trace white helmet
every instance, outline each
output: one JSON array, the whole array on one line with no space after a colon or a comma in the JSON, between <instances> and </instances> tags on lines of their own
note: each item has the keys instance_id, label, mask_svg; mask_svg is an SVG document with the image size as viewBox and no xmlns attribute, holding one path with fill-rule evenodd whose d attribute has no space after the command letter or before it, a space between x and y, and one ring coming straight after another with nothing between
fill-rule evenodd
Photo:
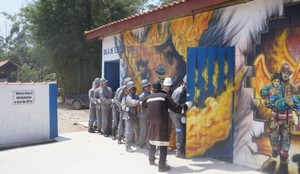
<instances>
[{"instance_id":1,"label":"white helmet","mask_svg":"<svg viewBox=\"0 0 300 174\"><path fill-rule=\"evenodd\" d=\"M135 87L135 83L133 81L129 81L126 86L127 86L127 89L131 89L131 88Z\"/></svg>"},{"instance_id":2,"label":"white helmet","mask_svg":"<svg viewBox=\"0 0 300 174\"><path fill-rule=\"evenodd\" d=\"M173 83L172 79L168 77L169 78L165 78L163 84L165 86L172 86L173 84Z\"/></svg>"},{"instance_id":3,"label":"white helmet","mask_svg":"<svg viewBox=\"0 0 300 174\"><path fill-rule=\"evenodd\" d=\"M150 85L150 84L147 79L143 79L142 82L142 87L146 87L146 86Z\"/></svg>"}]
</instances>

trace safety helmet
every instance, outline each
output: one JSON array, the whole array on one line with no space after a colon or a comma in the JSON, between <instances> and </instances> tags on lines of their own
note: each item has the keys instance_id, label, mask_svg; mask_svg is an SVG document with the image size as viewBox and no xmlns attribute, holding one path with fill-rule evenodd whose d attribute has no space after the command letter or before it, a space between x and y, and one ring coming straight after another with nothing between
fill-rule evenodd
<instances>
[{"instance_id":1,"label":"safety helmet","mask_svg":"<svg viewBox=\"0 0 300 174\"><path fill-rule=\"evenodd\" d=\"M102 78L101 77L100 82L101 85L107 83L107 80L104 78Z\"/></svg>"},{"instance_id":2,"label":"safety helmet","mask_svg":"<svg viewBox=\"0 0 300 174\"><path fill-rule=\"evenodd\" d=\"M164 66L163 65L159 65L156 70L157 74L160 75L164 75L166 71L165 70Z\"/></svg>"},{"instance_id":3,"label":"safety helmet","mask_svg":"<svg viewBox=\"0 0 300 174\"><path fill-rule=\"evenodd\" d=\"M290 70L290 65L287 63L285 63L282 65L281 72L289 72L290 74L294 73Z\"/></svg>"},{"instance_id":4,"label":"safety helmet","mask_svg":"<svg viewBox=\"0 0 300 174\"><path fill-rule=\"evenodd\" d=\"M172 86L173 84L173 83L172 79L168 77L169 78L165 78L163 84L165 86Z\"/></svg>"},{"instance_id":5,"label":"safety helmet","mask_svg":"<svg viewBox=\"0 0 300 174\"><path fill-rule=\"evenodd\" d=\"M100 85L100 79L99 78L95 78L94 82L96 86L97 85Z\"/></svg>"},{"instance_id":6,"label":"safety helmet","mask_svg":"<svg viewBox=\"0 0 300 174\"><path fill-rule=\"evenodd\" d=\"M135 83L133 81L129 81L126 86L127 86L127 89L131 89L131 88L135 87Z\"/></svg>"},{"instance_id":7,"label":"safety helmet","mask_svg":"<svg viewBox=\"0 0 300 174\"><path fill-rule=\"evenodd\" d=\"M142 82L142 87L146 87L146 86L150 85L150 84L147 79L143 79Z\"/></svg>"},{"instance_id":8,"label":"safety helmet","mask_svg":"<svg viewBox=\"0 0 300 174\"><path fill-rule=\"evenodd\" d=\"M185 75L183 79L183 82L186 83L187 81L187 75Z\"/></svg>"},{"instance_id":9,"label":"safety helmet","mask_svg":"<svg viewBox=\"0 0 300 174\"><path fill-rule=\"evenodd\" d=\"M123 80L123 85L125 85L130 81L132 81L132 78L130 77L128 77Z\"/></svg>"}]
</instances>

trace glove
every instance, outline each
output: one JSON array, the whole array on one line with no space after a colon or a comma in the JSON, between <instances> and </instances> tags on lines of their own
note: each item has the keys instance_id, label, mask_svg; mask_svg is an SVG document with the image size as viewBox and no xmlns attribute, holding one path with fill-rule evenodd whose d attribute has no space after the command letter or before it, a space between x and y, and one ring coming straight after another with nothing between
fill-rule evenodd
<instances>
[{"instance_id":1,"label":"glove","mask_svg":"<svg viewBox=\"0 0 300 174\"><path fill-rule=\"evenodd\" d=\"M97 100L100 105L101 101L101 100L99 99Z\"/></svg>"},{"instance_id":2,"label":"glove","mask_svg":"<svg viewBox=\"0 0 300 174\"><path fill-rule=\"evenodd\" d=\"M181 122L184 124L186 124L186 117L181 117Z\"/></svg>"},{"instance_id":3,"label":"glove","mask_svg":"<svg viewBox=\"0 0 300 174\"><path fill-rule=\"evenodd\" d=\"M129 107L126 107L125 110L127 113L129 111Z\"/></svg>"},{"instance_id":4,"label":"glove","mask_svg":"<svg viewBox=\"0 0 300 174\"><path fill-rule=\"evenodd\" d=\"M115 99L111 99L111 102L114 103L115 103Z\"/></svg>"},{"instance_id":5,"label":"glove","mask_svg":"<svg viewBox=\"0 0 300 174\"><path fill-rule=\"evenodd\" d=\"M188 101L184 103L186 104L188 109L190 109L191 108L193 104L192 101Z\"/></svg>"}]
</instances>

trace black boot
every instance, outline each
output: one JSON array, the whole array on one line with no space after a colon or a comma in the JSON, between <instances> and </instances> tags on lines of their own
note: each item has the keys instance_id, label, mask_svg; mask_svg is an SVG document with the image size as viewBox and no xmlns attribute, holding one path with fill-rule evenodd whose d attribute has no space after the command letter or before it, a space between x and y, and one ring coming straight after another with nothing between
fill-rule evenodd
<instances>
[{"instance_id":1,"label":"black boot","mask_svg":"<svg viewBox=\"0 0 300 174\"><path fill-rule=\"evenodd\" d=\"M118 140L118 144L124 144L119 136Z\"/></svg>"},{"instance_id":2,"label":"black boot","mask_svg":"<svg viewBox=\"0 0 300 174\"><path fill-rule=\"evenodd\" d=\"M116 140L116 129L112 129L112 140Z\"/></svg>"}]
</instances>

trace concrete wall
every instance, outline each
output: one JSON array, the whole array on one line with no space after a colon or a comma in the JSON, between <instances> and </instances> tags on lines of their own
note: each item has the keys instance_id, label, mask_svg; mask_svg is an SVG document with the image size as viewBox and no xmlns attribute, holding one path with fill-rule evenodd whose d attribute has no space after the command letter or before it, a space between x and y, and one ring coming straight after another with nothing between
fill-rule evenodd
<instances>
[{"instance_id":1,"label":"concrete wall","mask_svg":"<svg viewBox=\"0 0 300 174\"><path fill-rule=\"evenodd\" d=\"M23 144L40 141L46 141L54 138L58 136L57 119L57 83L38 83L40 84L28 83L24 84L18 83L0 83L0 147L8 146L16 144Z\"/></svg>"}]
</instances>

